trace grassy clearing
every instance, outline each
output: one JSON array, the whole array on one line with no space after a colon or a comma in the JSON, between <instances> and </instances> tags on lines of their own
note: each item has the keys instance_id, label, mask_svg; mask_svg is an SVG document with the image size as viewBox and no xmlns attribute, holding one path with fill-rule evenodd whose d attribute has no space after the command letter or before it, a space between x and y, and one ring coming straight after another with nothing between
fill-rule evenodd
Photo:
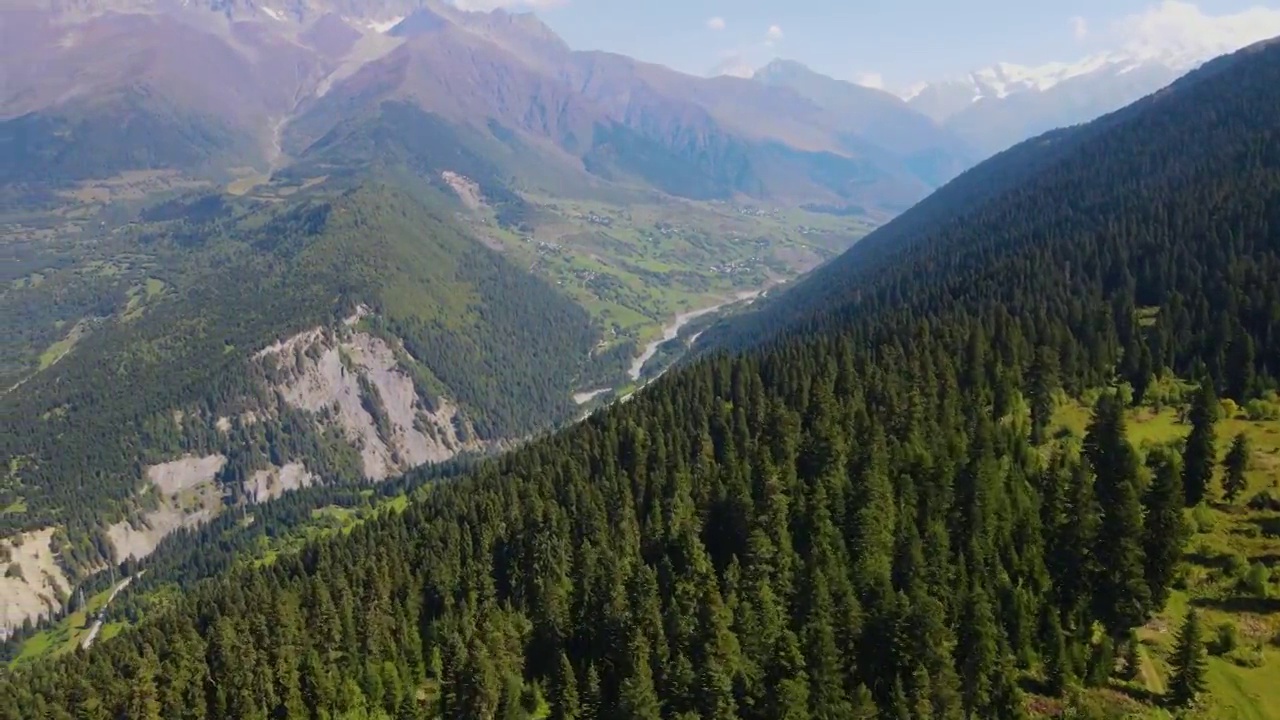
<instances>
[{"instance_id":1,"label":"grassy clearing","mask_svg":"<svg viewBox=\"0 0 1280 720\"><path fill-rule=\"evenodd\" d=\"M265 174L253 173L229 182L226 188L227 193L236 196L243 196L258 186L266 184L270 181L270 176Z\"/></svg>"},{"instance_id":2,"label":"grassy clearing","mask_svg":"<svg viewBox=\"0 0 1280 720\"><path fill-rule=\"evenodd\" d=\"M1225 416L1217 423L1218 470L1212 504L1186 511L1195 532L1187 544L1184 571L1166 608L1138 632L1145 653L1139 679L1149 698L1164 693L1170 673L1169 661L1177 630L1192 605L1199 611L1212 650L1207 678L1209 693L1200 706L1186 713L1184 717L1220 720L1280 720L1280 513L1246 508L1246 503L1259 492L1280 488L1280 420L1251 420L1230 403L1224 403ZM1135 447L1145 451L1160 445L1181 443L1191 428L1180 419L1177 406L1135 408L1129 412L1129 436ZM1252 442L1248 490L1231 505L1220 502L1221 464L1236 434L1245 434ZM1054 418L1062 436L1083 437L1089 418L1089 406L1084 402L1062 402ZM1260 593L1245 580L1250 570L1260 566L1268 569L1272 576ZM1234 627L1234 649L1214 646L1221 627ZM1167 711L1147 703L1137 717L1170 717Z\"/></svg>"},{"instance_id":3,"label":"grassy clearing","mask_svg":"<svg viewBox=\"0 0 1280 720\"><path fill-rule=\"evenodd\" d=\"M40 354L39 361L39 369L43 370L54 364L71 351L85 333L84 322L78 322L63 338L53 343Z\"/></svg>"},{"instance_id":4,"label":"grassy clearing","mask_svg":"<svg viewBox=\"0 0 1280 720\"><path fill-rule=\"evenodd\" d=\"M82 643L89 633L93 617L105 604L112 593L109 588L86 599L86 608L70 614L52 627L36 634L23 643L21 652L10 664L14 666L42 658L60 655L74 650ZM108 637L107 630L111 628L111 635L119 634L127 625L120 623L105 624L97 640Z\"/></svg>"},{"instance_id":5,"label":"grassy clearing","mask_svg":"<svg viewBox=\"0 0 1280 720\"><path fill-rule=\"evenodd\" d=\"M127 302L121 316L122 320L127 321L135 319L141 315L149 303L163 294L168 288L167 283L156 278L147 277L142 284L131 286L127 292Z\"/></svg>"},{"instance_id":6,"label":"grassy clearing","mask_svg":"<svg viewBox=\"0 0 1280 720\"><path fill-rule=\"evenodd\" d=\"M743 290L759 289L776 280L793 277L843 250L874 227L867 219L837 217L809 212L746 208L723 202L700 203L677 201L622 207L602 202L579 201L533 196L528 199L539 207L539 219L532 231L516 232L499 227L491 213L481 213L474 223L474 233L521 265L560 287L588 310L606 332L606 340L633 340L639 346L661 335L661 328L677 313L712 305Z\"/></svg>"}]
</instances>

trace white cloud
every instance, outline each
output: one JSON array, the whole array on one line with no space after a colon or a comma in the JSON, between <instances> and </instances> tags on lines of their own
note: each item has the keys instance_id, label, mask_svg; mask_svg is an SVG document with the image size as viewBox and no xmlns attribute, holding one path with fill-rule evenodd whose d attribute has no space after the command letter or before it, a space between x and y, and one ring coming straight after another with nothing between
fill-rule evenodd
<instances>
[{"instance_id":1,"label":"white cloud","mask_svg":"<svg viewBox=\"0 0 1280 720\"><path fill-rule=\"evenodd\" d=\"M783 30L777 25L770 25L767 30L763 39L722 51L720 55L720 60L706 73L712 77L728 75L729 76L749 78L754 75L755 69L761 67L776 56L773 48L784 36Z\"/></svg>"},{"instance_id":2,"label":"white cloud","mask_svg":"<svg viewBox=\"0 0 1280 720\"><path fill-rule=\"evenodd\" d=\"M855 83L862 86L874 89L884 89L885 85L882 74L877 72L864 72L856 77Z\"/></svg>"},{"instance_id":3,"label":"white cloud","mask_svg":"<svg viewBox=\"0 0 1280 720\"><path fill-rule=\"evenodd\" d=\"M1075 16L1070 19L1071 29L1074 37L1078 40L1084 40L1089 34L1088 22L1083 16Z\"/></svg>"},{"instance_id":4,"label":"white cloud","mask_svg":"<svg viewBox=\"0 0 1280 720\"><path fill-rule=\"evenodd\" d=\"M706 23L707 28L713 31L720 31L726 29L726 21L721 17L716 16L708 19Z\"/></svg>"},{"instance_id":5,"label":"white cloud","mask_svg":"<svg viewBox=\"0 0 1280 720\"><path fill-rule=\"evenodd\" d=\"M712 77L725 76L744 78L750 78L756 70L746 56L742 52L732 51L723 54L721 60L707 74Z\"/></svg>"},{"instance_id":6,"label":"white cloud","mask_svg":"<svg viewBox=\"0 0 1280 720\"><path fill-rule=\"evenodd\" d=\"M1196 4L1179 0L1164 0L1141 12L1122 19L1113 28L1116 39L1124 43L1126 50L1141 56L1172 55L1198 59L1233 51L1256 42L1280 35L1280 9L1257 6L1232 14L1213 16L1202 12Z\"/></svg>"}]
</instances>

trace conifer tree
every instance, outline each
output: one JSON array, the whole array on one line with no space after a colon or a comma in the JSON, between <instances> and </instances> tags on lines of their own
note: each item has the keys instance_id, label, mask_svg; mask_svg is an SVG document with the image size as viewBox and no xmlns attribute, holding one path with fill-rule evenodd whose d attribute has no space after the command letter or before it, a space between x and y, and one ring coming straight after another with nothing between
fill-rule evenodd
<instances>
[{"instance_id":1,"label":"conifer tree","mask_svg":"<svg viewBox=\"0 0 1280 720\"><path fill-rule=\"evenodd\" d=\"M157 695L156 680L159 669L154 655L148 647L144 654L136 660L132 675L128 680L129 695L124 715L132 720L161 720L161 708Z\"/></svg>"},{"instance_id":2,"label":"conifer tree","mask_svg":"<svg viewBox=\"0 0 1280 720\"><path fill-rule=\"evenodd\" d=\"M1143 500L1145 510L1143 544L1145 559L1145 574L1151 597L1152 609L1161 608L1166 603L1187 535L1186 523L1183 514L1184 503L1180 461L1176 453L1165 449L1150 453L1147 463L1152 476Z\"/></svg>"},{"instance_id":3,"label":"conifer tree","mask_svg":"<svg viewBox=\"0 0 1280 720\"><path fill-rule=\"evenodd\" d=\"M1098 641L1090 646L1085 675L1085 684L1091 687L1100 687L1105 685L1111 676L1115 662L1115 644L1110 634L1104 633Z\"/></svg>"},{"instance_id":4,"label":"conifer tree","mask_svg":"<svg viewBox=\"0 0 1280 720\"><path fill-rule=\"evenodd\" d=\"M1054 393L1057 386L1058 358L1056 353L1052 348L1041 346L1038 350L1030 372L1030 382L1029 395L1031 418L1031 442L1036 445L1042 445L1047 438L1047 432L1054 409Z\"/></svg>"},{"instance_id":5,"label":"conifer tree","mask_svg":"<svg viewBox=\"0 0 1280 720\"><path fill-rule=\"evenodd\" d=\"M1235 501L1238 496L1246 490L1248 484L1246 475L1252 452L1247 434L1240 433L1234 439L1231 447L1224 461L1223 496L1226 501L1230 503Z\"/></svg>"},{"instance_id":6,"label":"conifer tree","mask_svg":"<svg viewBox=\"0 0 1280 720\"><path fill-rule=\"evenodd\" d=\"M1065 508L1058 520L1055 528L1045 528L1051 531L1050 553L1047 560L1053 574L1060 607L1066 622L1077 622L1088 609L1101 571L1096 553L1100 524L1100 512L1092 478L1080 458L1064 459Z\"/></svg>"},{"instance_id":7,"label":"conifer tree","mask_svg":"<svg viewBox=\"0 0 1280 720\"><path fill-rule=\"evenodd\" d=\"M562 650L559 656L559 665L555 677L555 684L551 697L552 720L578 720L582 712L579 701L576 677L567 655Z\"/></svg>"},{"instance_id":8,"label":"conifer tree","mask_svg":"<svg viewBox=\"0 0 1280 720\"><path fill-rule=\"evenodd\" d=\"M1216 452L1215 426L1220 412L1220 406L1211 379L1203 378L1189 413L1189 418L1192 428L1187 438L1183 454L1183 476L1185 500L1188 506L1195 506L1207 499L1217 457Z\"/></svg>"},{"instance_id":9,"label":"conifer tree","mask_svg":"<svg viewBox=\"0 0 1280 720\"><path fill-rule=\"evenodd\" d=\"M1187 615L1177 637L1177 642L1171 663L1173 672L1169 687L1170 699L1175 705L1184 707L1192 704L1205 688L1205 676L1207 669L1207 661L1197 612L1192 607Z\"/></svg>"},{"instance_id":10,"label":"conifer tree","mask_svg":"<svg viewBox=\"0 0 1280 720\"><path fill-rule=\"evenodd\" d=\"M1070 683L1073 673L1072 663L1068 653L1064 634L1057 610L1050 606L1046 606L1042 641L1044 649L1045 678L1050 693L1060 697Z\"/></svg>"},{"instance_id":11,"label":"conifer tree","mask_svg":"<svg viewBox=\"0 0 1280 720\"><path fill-rule=\"evenodd\" d=\"M1226 389L1229 396L1243 403L1254 392L1256 372L1255 365L1256 360L1255 356L1256 352L1254 340L1246 331L1238 329L1228 351L1226 374Z\"/></svg>"},{"instance_id":12,"label":"conifer tree","mask_svg":"<svg viewBox=\"0 0 1280 720\"><path fill-rule=\"evenodd\" d=\"M1102 514L1095 552L1100 570L1093 597L1096 616L1106 627L1113 638L1118 640L1127 636L1129 630L1145 623L1151 608L1151 594L1145 575L1145 561L1143 549L1143 518L1139 495L1137 457L1127 438L1123 406L1113 393L1104 393L1097 402L1085 441L1085 447L1095 474L1095 488Z\"/></svg>"},{"instance_id":13,"label":"conifer tree","mask_svg":"<svg viewBox=\"0 0 1280 720\"><path fill-rule=\"evenodd\" d=\"M1000 653L997 627L989 598L985 590L976 585L967 593L959 631L956 653L961 679L962 697L966 716L978 718L990 717L996 702L996 676L999 671Z\"/></svg>"},{"instance_id":14,"label":"conifer tree","mask_svg":"<svg viewBox=\"0 0 1280 720\"><path fill-rule=\"evenodd\" d=\"M642 634L637 634L627 656L629 660L625 675L621 680L618 692L618 718L625 720L658 720L662 717L661 706L653 681L652 671L649 662L649 646Z\"/></svg>"}]
</instances>

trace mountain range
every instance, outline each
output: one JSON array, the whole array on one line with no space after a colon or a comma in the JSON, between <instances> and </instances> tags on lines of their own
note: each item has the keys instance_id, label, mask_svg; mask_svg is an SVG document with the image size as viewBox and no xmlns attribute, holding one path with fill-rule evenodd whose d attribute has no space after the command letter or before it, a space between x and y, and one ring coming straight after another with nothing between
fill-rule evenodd
<instances>
[{"instance_id":1,"label":"mountain range","mask_svg":"<svg viewBox=\"0 0 1280 720\"><path fill-rule=\"evenodd\" d=\"M893 117L863 122L790 87L735 78L698 78L604 52L574 52L532 14L465 12L437 0L344 2L321 0L88 0L81 2L18 0L0 11L0 141L16 150L0 155L0 181L28 184L109 176L119 170L174 168L215 177L250 166L261 173L280 168L329 133L376 117L384 102L406 102L449 123L541 156L584 184L655 188L670 195L699 199L745 197L778 202L855 208L882 216L900 211L975 160L957 139L923 118L912 117L909 128L891 129ZM523 179L536 182L543 173L524 173Z\"/></svg>"},{"instance_id":2,"label":"mountain range","mask_svg":"<svg viewBox=\"0 0 1280 720\"><path fill-rule=\"evenodd\" d=\"M446 176L447 188L419 181L443 159L479 170L501 150L405 97L385 100L370 119L331 107L334 123L299 161L342 177L181 195L128 216L109 258L58 258L10 285L11 294L62 283L62 264L87 279L146 273L109 333L101 325L5 397L0 528L26 531L0 541L4 593L36 584L72 606L0 645L0 718L367 718L517 720L864 718L1275 718L1280 538L1280 46L1270 41L1208 63L1160 91L1092 122L1042 134L976 165L801 280L773 292L690 341L709 351L634 394L500 456L418 470L371 488L369 464L403 468L413 457L564 411L570 375L599 360L594 317L518 255L520 224L539 226L557 203L503 189L504 175ZM646 206L582 206L596 255L660 270L676 260L644 248L709 245L715 237L671 216L681 205L664 196L661 225L636 225ZM143 557L122 551L145 527L185 511L207 516ZM550 129L549 154L573 145L574 114L524 120ZM58 224L32 241L56 245L85 208L67 202ZM72 588L60 571L71 563L115 570ZM774 213L741 204L732 210L781 235ZM479 198L497 197L511 215L481 214ZM343 163L361 156L375 167L360 175ZM104 527L104 514L124 509L130 516ZM355 420L364 443L342 442ZM224 500L240 510L208 518ZM331 473L366 474L330 484Z\"/></svg>"},{"instance_id":3,"label":"mountain range","mask_svg":"<svg viewBox=\"0 0 1280 720\"><path fill-rule=\"evenodd\" d=\"M61 563L7 582L0 631L61 609L68 584L113 562L146 557L169 535L300 488L387 480L421 465L521 444L637 389L661 369L645 362L679 354L706 325L680 335L684 321L765 291L839 255L870 230L954 181L996 142L968 135L959 111L938 120L897 96L820 75L794 62L776 61L749 78L699 78L611 53L573 51L533 14L467 12L436 0L13 0L0 7L0 240L4 255L0 309L15 320L0 343L0 404L7 430L0 442L0 537L37 539L27 551ZM1001 104L1034 93L1009 91L1016 72L990 88ZM1047 96L1077 78L1035 91Z\"/></svg>"},{"instance_id":4,"label":"mountain range","mask_svg":"<svg viewBox=\"0 0 1280 720\"><path fill-rule=\"evenodd\" d=\"M1072 62L1053 62L1032 66L1003 62L956 77L915 84L899 94L909 106L940 124L967 143L979 156L989 156L1020 141L1060 127L1078 124L1111 112L1161 88L1206 61L1262 39L1262 35L1206 33L1190 42L1170 45L1131 42L1118 49L1095 53Z\"/></svg>"}]
</instances>

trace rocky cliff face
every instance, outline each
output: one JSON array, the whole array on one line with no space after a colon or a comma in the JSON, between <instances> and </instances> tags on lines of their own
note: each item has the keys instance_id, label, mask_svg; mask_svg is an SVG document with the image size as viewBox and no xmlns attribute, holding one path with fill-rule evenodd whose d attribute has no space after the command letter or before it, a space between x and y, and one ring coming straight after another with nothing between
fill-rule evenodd
<instances>
[{"instance_id":1,"label":"rocky cliff face","mask_svg":"<svg viewBox=\"0 0 1280 720\"><path fill-rule=\"evenodd\" d=\"M284 406L301 412L315 423L317 433L335 432L358 451L363 478L376 483L423 464L445 461L461 452L484 450L469 422L452 399L427 393L414 382L413 373L423 371L394 338L382 338L356 328L364 309L337 327L316 327L276 342L252 356L266 378L262 396L279 398L275 403L245 400L246 410L237 417L219 417L209 420L211 435L222 440L217 452L185 455L145 467L134 513L106 528L116 560L148 557L169 534L210 521L230 505L265 502L291 491L330 481L309 467L307 458L289 458L258 464L241 480L227 481L228 456L238 451L234 426L253 427L269 421ZM0 541L0 636L21 624L62 610L73 585L58 562L57 528L50 527ZM192 414L177 408L172 415L178 428L189 426Z\"/></svg>"},{"instance_id":2,"label":"rocky cliff face","mask_svg":"<svg viewBox=\"0 0 1280 720\"><path fill-rule=\"evenodd\" d=\"M334 331L316 328L271 346L258 354L257 360L274 362L287 370L275 387L290 406L315 414L317 423L339 428L361 453L365 478L376 481L426 463L446 460L464 449L478 449L478 444L468 440L473 434L458 409L448 398L424 399L400 362L414 362L403 349L394 349L383 339L348 328Z\"/></svg>"}]
</instances>

